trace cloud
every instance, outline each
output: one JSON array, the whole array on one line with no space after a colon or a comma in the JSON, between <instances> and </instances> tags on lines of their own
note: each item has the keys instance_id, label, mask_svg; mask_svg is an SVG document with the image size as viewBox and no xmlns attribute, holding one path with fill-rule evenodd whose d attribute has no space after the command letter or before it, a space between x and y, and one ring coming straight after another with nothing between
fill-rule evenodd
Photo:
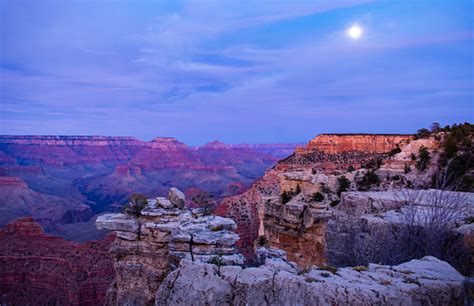
<instances>
[{"instance_id":1,"label":"cloud","mask_svg":"<svg viewBox=\"0 0 474 306\"><path fill-rule=\"evenodd\" d=\"M319 131L378 131L409 132L437 115L447 120L472 120L473 78L473 47L471 18L456 5L440 2L436 5L417 3L411 7L402 3L348 0L322 1L224 1L120 2L116 3L75 1L67 2L18 3L11 1L1 1L0 133L26 133L32 131L51 133L135 135L141 138L152 138L158 135L176 136L192 145L214 139L235 142L305 141ZM357 42L348 40L344 31L353 21L365 26L365 36ZM422 111L427 119L415 115ZM409 117L410 124L399 123Z\"/></svg>"}]
</instances>

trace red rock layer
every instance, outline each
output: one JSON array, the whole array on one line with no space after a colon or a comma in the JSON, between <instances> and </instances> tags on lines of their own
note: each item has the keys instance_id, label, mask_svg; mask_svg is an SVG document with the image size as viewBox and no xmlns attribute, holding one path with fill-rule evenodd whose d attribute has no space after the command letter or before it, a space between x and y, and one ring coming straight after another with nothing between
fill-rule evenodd
<instances>
[{"instance_id":1,"label":"red rock layer","mask_svg":"<svg viewBox=\"0 0 474 306\"><path fill-rule=\"evenodd\" d=\"M296 153L318 150L328 154L335 154L353 151L361 151L367 153L387 153L397 145L406 142L413 137L409 135L373 134L322 134L311 140L305 148L299 148Z\"/></svg>"},{"instance_id":2,"label":"red rock layer","mask_svg":"<svg viewBox=\"0 0 474 306\"><path fill-rule=\"evenodd\" d=\"M26 217L9 224L0 231L0 304L5 305L103 305L106 297L106 292L115 276L112 260L107 251L114 237L110 237L102 241L79 244L45 234L40 226L31 217Z\"/></svg>"}]
</instances>

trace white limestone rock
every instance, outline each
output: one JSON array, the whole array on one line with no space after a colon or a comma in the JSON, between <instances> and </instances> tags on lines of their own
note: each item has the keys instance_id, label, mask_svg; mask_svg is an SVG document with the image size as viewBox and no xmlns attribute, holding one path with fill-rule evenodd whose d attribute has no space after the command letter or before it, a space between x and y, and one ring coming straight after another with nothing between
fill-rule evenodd
<instances>
[{"instance_id":1,"label":"white limestone rock","mask_svg":"<svg viewBox=\"0 0 474 306\"><path fill-rule=\"evenodd\" d=\"M164 197L157 197L156 200L157 206L161 207L165 209L170 209L174 207L174 204L168 199Z\"/></svg>"},{"instance_id":2,"label":"white limestone rock","mask_svg":"<svg viewBox=\"0 0 474 306\"><path fill-rule=\"evenodd\" d=\"M125 214L105 214L97 217L95 224L96 224L97 229L104 229L116 231L129 232L134 233L138 233L139 227L139 223L137 219L133 216Z\"/></svg>"},{"instance_id":3,"label":"white limestone rock","mask_svg":"<svg viewBox=\"0 0 474 306\"><path fill-rule=\"evenodd\" d=\"M235 231L237 228L235 221L229 218L225 218L217 216L212 216L214 217L210 220L209 225L210 229L214 231L225 230Z\"/></svg>"},{"instance_id":4,"label":"white limestone rock","mask_svg":"<svg viewBox=\"0 0 474 306\"><path fill-rule=\"evenodd\" d=\"M464 305L464 277L448 264L433 257L425 257L420 260L415 260L396 266L369 265L366 271L357 271L350 267L340 269L334 274L328 271L313 268L309 272L300 274L271 265L245 269L228 267L219 267L212 265L186 261L175 271L168 275L157 292L156 305L323 305Z\"/></svg>"},{"instance_id":5,"label":"white limestone rock","mask_svg":"<svg viewBox=\"0 0 474 306\"><path fill-rule=\"evenodd\" d=\"M168 197L171 202L172 203L177 207L180 209L182 209L185 205L185 196L183 192L182 192L178 189L173 187L169 190Z\"/></svg>"}]
</instances>

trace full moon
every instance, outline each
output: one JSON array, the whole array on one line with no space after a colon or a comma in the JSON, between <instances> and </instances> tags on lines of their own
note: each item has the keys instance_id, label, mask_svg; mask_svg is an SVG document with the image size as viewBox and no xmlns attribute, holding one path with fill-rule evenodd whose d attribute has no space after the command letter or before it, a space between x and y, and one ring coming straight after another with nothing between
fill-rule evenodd
<instances>
[{"instance_id":1,"label":"full moon","mask_svg":"<svg viewBox=\"0 0 474 306\"><path fill-rule=\"evenodd\" d=\"M355 40L359 39L362 36L363 30L360 26L356 25L354 25L347 29L347 35L351 38Z\"/></svg>"}]
</instances>

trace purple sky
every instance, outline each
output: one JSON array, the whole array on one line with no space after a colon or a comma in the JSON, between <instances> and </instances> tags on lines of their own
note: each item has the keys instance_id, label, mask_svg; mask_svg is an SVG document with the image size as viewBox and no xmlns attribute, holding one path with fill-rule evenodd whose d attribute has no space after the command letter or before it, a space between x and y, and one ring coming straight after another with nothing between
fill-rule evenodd
<instances>
[{"instance_id":1,"label":"purple sky","mask_svg":"<svg viewBox=\"0 0 474 306\"><path fill-rule=\"evenodd\" d=\"M308 1L84 1L2 0L0 4L0 134L129 135L146 140L159 136L173 136L191 145L200 144L216 139L229 143L306 142L318 133L333 132L410 133L435 121L445 124L474 120L474 25L472 1L388 1L328 0ZM345 32L355 23L364 30L359 40L351 39Z\"/></svg>"}]
</instances>

